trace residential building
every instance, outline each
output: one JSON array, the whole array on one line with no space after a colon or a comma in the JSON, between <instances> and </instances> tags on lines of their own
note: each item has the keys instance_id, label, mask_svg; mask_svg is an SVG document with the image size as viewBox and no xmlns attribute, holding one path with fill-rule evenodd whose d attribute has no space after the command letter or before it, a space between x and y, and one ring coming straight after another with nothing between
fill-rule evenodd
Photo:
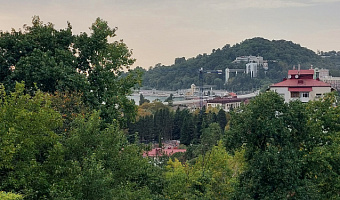
<instances>
[{"instance_id":1,"label":"residential building","mask_svg":"<svg viewBox=\"0 0 340 200\"><path fill-rule=\"evenodd\" d=\"M299 100L302 102L307 102L311 100L315 100L324 96L325 93L329 93L332 89L330 84L322 81L318 78L314 79L314 69L307 70L288 70L288 79L285 79L281 82L271 85L269 89L276 92L282 96L286 102L294 100Z\"/></svg>"},{"instance_id":2,"label":"residential building","mask_svg":"<svg viewBox=\"0 0 340 200\"><path fill-rule=\"evenodd\" d=\"M247 103L248 102L248 98L238 98L235 96L231 96L233 97L218 97L211 100L207 100L207 107L222 109L227 112L229 112L234 109L239 108L243 103Z\"/></svg>"}]
</instances>

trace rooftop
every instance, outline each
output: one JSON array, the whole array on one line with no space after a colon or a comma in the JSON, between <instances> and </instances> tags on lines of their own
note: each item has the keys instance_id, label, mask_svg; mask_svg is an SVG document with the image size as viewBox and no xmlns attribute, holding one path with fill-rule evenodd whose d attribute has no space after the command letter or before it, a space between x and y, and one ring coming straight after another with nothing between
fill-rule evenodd
<instances>
[{"instance_id":1,"label":"rooftop","mask_svg":"<svg viewBox=\"0 0 340 200\"><path fill-rule=\"evenodd\" d=\"M310 69L306 70L290 70L288 71L288 75L297 75L295 74L302 75L314 75L314 71L313 69Z\"/></svg>"},{"instance_id":2,"label":"rooftop","mask_svg":"<svg viewBox=\"0 0 340 200\"><path fill-rule=\"evenodd\" d=\"M163 156L165 155L170 156L175 153L180 152L184 153L185 151L186 153L186 149L169 148L155 148L150 151L146 152L143 153L143 157L152 157Z\"/></svg>"},{"instance_id":3,"label":"rooftop","mask_svg":"<svg viewBox=\"0 0 340 200\"><path fill-rule=\"evenodd\" d=\"M287 79L283 81L275 84L271 85L271 87L331 87L331 85L327 83L321 81L317 79Z\"/></svg>"}]
</instances>

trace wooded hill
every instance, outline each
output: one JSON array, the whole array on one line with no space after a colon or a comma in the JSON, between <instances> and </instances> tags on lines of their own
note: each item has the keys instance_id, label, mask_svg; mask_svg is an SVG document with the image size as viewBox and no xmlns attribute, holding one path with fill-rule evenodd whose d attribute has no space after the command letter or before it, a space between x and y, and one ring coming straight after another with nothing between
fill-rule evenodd
<instances>
[{"instance_id":1,"label":"wooded hill","mask_svg":"<svg viewBox=\"0 0 340 200\"><path fill-rule=\"evenodd\" d=\"M149 89L155 88L161 90L174 90L190 88L193 83L198 85L199 81L199 69L202 68L205 70L223 70L223 75L211 74L204 74L204 84L209 85L216 85L216 89L226 89L232 91L242 91L256 89L269 86L268 85L282 80L287 74L288 69L292 69L295 64L296 68L300 64L302 69L306 69L313 65L313 67L324 68L330 69L331 75L336 76L340 75L340 56L335 51L317 54L313 51L292 42L283 40L269 40L262 38L252 38L231 46L228 44L221 49L213 49L211 54L201 54L193 58L176 58L174 65L168 66L158 64L144 72L143 83L144 88ZM268 61L269 68L266 74L262 67L259 67L258 78L251 79L249 75L243 74L238 74L238 76L230 79L227 85L224 86L225 78L224 70L227 68L234 69L245 69L245 63L232 63L238 56L248 56L250 55L263 57L263 59ZM320 55L331 55L324 58Z\"/></svg>"}]
</instances>

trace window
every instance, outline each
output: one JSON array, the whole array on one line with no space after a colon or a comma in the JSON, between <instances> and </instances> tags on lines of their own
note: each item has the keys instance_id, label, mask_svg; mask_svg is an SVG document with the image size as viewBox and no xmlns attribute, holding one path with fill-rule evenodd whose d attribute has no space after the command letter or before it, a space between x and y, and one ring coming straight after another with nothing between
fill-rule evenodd
<instances>
[{"instance_id":1,"label":"window","mask_svg":"<svg viewBox=\"0 0 340 200\"><path fill-rule=\"evenodd\" d=\"M302 95L303 98L309 98L309 93L308 92L304 92Z\"/></svg>"},{"instance_id":2,"label":"window","mask_svg":"<svg viewBox=\"0 0 340 200\"><path fill-rule=\"evenodd\" d=\"M291 98L299 98L300 96L299 92L291 92Z\"/></svg>"},{"instance_id":3,"label":"window","mask_svg":"<svg viewBox=\"0 0 340 200\"><path fill-rule=\"evenodd\" d=\"M317 93L315 97L316 98L321 98L322 94L318 93Z\"/></svg>"}]
</instances>

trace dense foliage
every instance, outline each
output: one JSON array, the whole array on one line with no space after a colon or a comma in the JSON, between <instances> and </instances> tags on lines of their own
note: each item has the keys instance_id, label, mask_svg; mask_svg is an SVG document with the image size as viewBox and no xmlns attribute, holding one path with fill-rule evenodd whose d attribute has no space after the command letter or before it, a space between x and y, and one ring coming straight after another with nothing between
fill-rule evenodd
<instances>
[{"instance_id":1,"label":"dense foliage","mask_svg":"<svg viewBox=\"0 0 340 200\"><path fill-rule=\"evenodd\" d=\"M125 97L138 81L138 74L122 74L122 68L132 62L129 51L123 43L108 43L107 36L114 36L114 30L109 28L106 23L98 18L91 29L93 33L89 36L84 33L79 36L72 36L70 24L67 29L58 31L54 29L52 24L43 25L36 16L33 21L33 27L26 27L25 32L0 33L0 66L1 72L0 97L0 199L75 199L158 199L321 199L340 199L340 181L340 112L335 94L329 94L319 101L304 103L297 101L286 103L277 93L269 92L261 94L239 109L233 110L231 114L216 109L198 110L192 112L187 109L179 109L175 110L157 101L150 103L142 97L138 108ZM185 154L175 154L170 157L147 158L142 155L149 147L140 143L162 142L173 139L182 141L182 147L187 149ZM176 59L176 64L186 64L185 59ZM328 58L337 60L336 54ZM15 80L27 83L15 83Z\"/></svg>"},{"instance_id":2,"label":"dense foliage","mask_svg":"<svg viewBox=\"0 0 340 200\"><path fill-rule=\"evenodd\" d=\"M119 127L118 121L113 123L105 129L101 128L104 123L98 112L92 111L84 116L80 115L73 120L69 127L62 132L58 131L63 122L62 118L65 114L60 113L51 106L50 95L45 94L38 90L34 96L24 93L24 84L17 84L15 91L8 94L1 87L0 124L0 173L1 179L0 190L7 191L13 191L23 195L25 199L140 199L151 198L159 194L162 183L159 174L160 169L149 164L148 160L141 157L141 148L134 144L129 144L124 133Z\"/></svg>"},{"instance_id":3,"label":"dense foliage","mask_svg":"<svg viewBox=\"0 0 340 200\"><path fill-rule=\"evenodd\" d=\"M55 29L52 23L44 24L36 15L32 21L32 26L24 26L23 30L7 32L0 32L0 82L3 83L8 91L13 91L16 82L24 81L27 90L31 90L40 89L41 91L53 93L56 91L63 92L68 91L81 93L83 102L93 109L101 110L101 115L105 121L109 123L114 119L119 119L123 123L129 120L133 119L135 108L134 103L128 100L126 96L130 93L132 88L140 82L140 73L134 70L122 76L123 70L128 70L135 60L131 58L131 52L122 41L109 42L109 39L115 37L116 29L108 26L107 22L97 18L90 28L91 34L83 33L76 35L72 35L72 27L69 23L67 28L59 30Z\"/></svg>"},{"instance_id":4,"label":"dense foliage","mask_svg":"<svg viewBox=\"0 0 340 200\"><path fill-rule=\"evenodd\" d=\"M239 178L239 184L236 190L235 199L335 199L340 197L339 188L340 184L339 157L340 150L339 135L339 117L340 109L334 105L336 99L334 94L330 94L321 101L310 102L306 104L297 101L286 104L278 94L271 92L267 92L257 97L247 106L242 108L242 110L232 115L230 129L227 134L226 141L227 148L232 151L242 146L245 148L245 159L248 166Z\"/></svg>"},{"instance_id":5,"label":"dense foliage","mask_svg":"<svg viewBox=\"0 0 340 200\"><path fill-rule=\"evenodd\" d=\"M192 113L187 109L181 109L178 107L175 111L159 102L154 102L152 103L145 103L139 107L139 113L137 121L133 123L129 123L129 127L130 139L136 139L133 137L137 132L139 141L146 143L158 142L161 140L180 140L182 144L186 145L199 143L203 130L213 123L217 123L216 129L223 133L227 122L227 113L223 110L204 110Z\"/></svg>"},{"instance_id":6,"label":"dense foliage","mask_svg":"<svg viewBox=\"0 0 340 200\"><path fill-rule=\"evenodd\" d=\"M334 76L338 75L340 55L334 54L332 58L323 58L310 50L292 42L283 40L275 40L271 41L261 38L248 39L238 44L232 46L226 45L221 49L213 49L211 54L207 54L199 55L194 58L184 59L186 58L176 58L175 63L170 66L166 66L159 64L145 72L143 79L143 86L146 88L151 88L167 90L189 89L191 84L199 85L199 69L202 68L206 70L223 70L223 75L209 74L204 74L204 84L209 85L215 85L217 89L225 88L231 91L247 91L257 89L279 81L286 77L288 69L292 69L295 64L296 68L300 63L302 68L308 68L312 65L319 68L325 68L330 69L330 73ZM257 56L261 56L268 61L269 68L267 71L260 67L258 77L251 79L249 75L243 74L238 74L237 77L231 77L227 85L224 86L225 80L224 71L226 68L235 69L245 69L245 63L231 63L237 57L250 55Z\"/></svg>"}]
</instances>

